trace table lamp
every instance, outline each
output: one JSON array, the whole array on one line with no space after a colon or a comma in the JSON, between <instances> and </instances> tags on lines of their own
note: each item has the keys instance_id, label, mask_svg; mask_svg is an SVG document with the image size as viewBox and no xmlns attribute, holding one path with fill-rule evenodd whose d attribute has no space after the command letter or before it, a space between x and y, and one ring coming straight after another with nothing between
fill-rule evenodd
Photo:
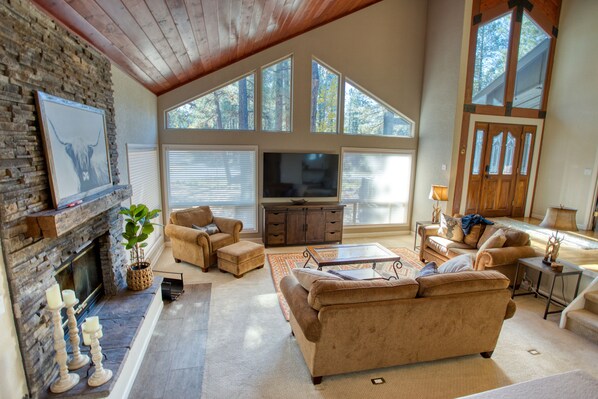
<instances>
[{"instance_id":1,"label":"table lamp","mask_svg":"<svg viewBox=\"0 0 598 399\"><path fill-rule=\"evenodd\" d=\"M557 231L551 234L547 242L545 256L542 262L545 264L550 265L554 262L556 262L561 243L564 239L564 236L560 238L558 236L559 231L578 231L576 223L576 209L567 208L562 205L558 207L548 207L544 219L539 225L541 227L553 229Z\"/></svg>"},{"instance_id":2,"label":"table lamp","mask_svg":"<svg viewBox=\"0 0 598 399\"><path fill-rule=\"evenodd\" d=\"M448 201L448 187L440 185L432 185L431 190L429 195L429 199L437 201L435 202L437 203L433 206L432 221L434 224L439 222L439 217L441 212L441 208L438 201Z\"/></svg>"}]
</instances>

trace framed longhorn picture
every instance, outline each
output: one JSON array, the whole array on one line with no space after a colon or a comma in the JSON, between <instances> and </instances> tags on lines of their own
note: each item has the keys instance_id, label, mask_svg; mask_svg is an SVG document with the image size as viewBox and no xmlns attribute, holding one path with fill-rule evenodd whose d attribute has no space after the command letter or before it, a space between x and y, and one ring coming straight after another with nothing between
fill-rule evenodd
<instances>
[{"instance_id":1,"label":"framed longhorn picture","mask_svg":"<svg viewBox=\"0 0 598 399\"><path fill-rule=\"evenodd\" d=\"M76 203L80 200L106 189L112 185L107 135L104 110L67 100L38 91L37 96L37 104L41 127L52 195L55 208L59 209Z\"/></svg>"}]
</instances>

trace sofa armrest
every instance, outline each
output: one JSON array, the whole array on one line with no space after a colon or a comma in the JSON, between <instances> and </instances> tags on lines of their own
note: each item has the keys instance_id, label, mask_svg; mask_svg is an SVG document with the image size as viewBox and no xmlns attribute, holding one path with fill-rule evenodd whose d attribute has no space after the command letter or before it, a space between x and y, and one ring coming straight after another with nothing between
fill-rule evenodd
<instances>
[{"instance_id":1,"label":"sofa armrest","mask_svg":"<svg viewBox=\"0 0 598 399\"><path fill-rule=\"evenodd\" d=\"M438 236L438 230L440 226L437 224L431 224L433 225L422 226L420 227L419 232L417 232L422 238L422 243L425 241L426 237L431 236Z\"/></svg>"},{"instance_id":2,"label":"sofa armrest","mask_svg":"<svg viewBox=\"0 0 598 399\"><path fill-rule=\"evenodd\" d=\"M181 226L170 223L165 228L165 234L172 239L177 239L185 242L199 245L209 247L209 238L208 234L202 231L183 226Z\"/></svg>"},{"instance_id":3,"label":"sofa armrest","mask_svg":"<svg viewBox=\"0 0 598 399\"><path fill-rule=\"evenodd\" d=\"M282 293L286 300L293 315L300 327L305 337L312 342L318 342L321 332L321 324L318 318L318 312L309 305L307 300L308 292L302 287L294 276L290 275L284 277L280 283L280 288Z\"/></svg>"},{"instance_id":4,"label":"sofa armrest","mask_svg":"<svg viewBox=\"0 0 598 399\"><path fill-rule=\"evenodd\" d=\"M520 258L534 257L537 256L536 251L530 246L522 246L518 247L511 247L493 248L478 252L474 268L476 270L483 270L494 267L516 264Z\"/></svg>"},{"instance_id":5,"label":"sofa armrest","mask_svg":"<svg viewBox=\"0 0 598 399\"><path fill-rule=\"evenodd\" d=\"M243 228L243 225L241 221L236 219L220 217L214 217L213 220L216 225L217 225L221 232L229 234L233 236L235 242L239 242L239 236L240 232Z\"/></svg>"}]
</instances>

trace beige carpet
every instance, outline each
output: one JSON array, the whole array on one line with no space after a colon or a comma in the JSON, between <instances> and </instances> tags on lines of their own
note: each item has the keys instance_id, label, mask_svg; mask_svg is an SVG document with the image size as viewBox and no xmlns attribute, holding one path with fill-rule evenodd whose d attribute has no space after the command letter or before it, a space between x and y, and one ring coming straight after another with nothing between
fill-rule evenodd
<instances>
[{"instance_id":1,"label":"beige carpet","mask_svg":"<svg viewBox=\"0 0 598 399\"><path fill-rule=\"evenodd\" d=\"M513 319L507 320L492 359L484 359L477 355L439 361L348 374L324 378L321 385L313 386L298 346L290 334L290 327L281 315L278 302L270 276L269 266L250 272L240 279L213 269L206 273L193 266L173 263L171 252L167 247L155 267L164 270L184 270L186 282L212 282L212 293L203 383L201 397L206 399L227 398L453 398L525 381L581 368L597 378L598 347L566 330L559 329L556 322L558 315L551 315L548 320L542 320L543 302L532 297L517 297L518 310ZM374 386L369 379L383 376L385 384ZM541 354L534 356L528 353L529 349L537 349ZM396 337L396 339L417 339L417 337Z\"/></svg>"}]
</instances>

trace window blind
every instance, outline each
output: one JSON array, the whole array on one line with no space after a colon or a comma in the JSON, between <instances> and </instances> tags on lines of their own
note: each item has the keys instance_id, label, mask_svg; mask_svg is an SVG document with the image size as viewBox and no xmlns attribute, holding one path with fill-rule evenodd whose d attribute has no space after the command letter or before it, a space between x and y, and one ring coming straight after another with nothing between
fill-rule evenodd
<instances>
[{"instance_id":1,"label":"window blind","mask_svg":"<svg viewBox=\"0 0 598 399\"><path fill-rule=\"evenodd\" d=\"M256 189L257 185L256 172L256 150L200 149L182 150L166 149L166 155L168 204L170 211L202 205L208 205L216 216L233 218L241 220L244 226L244 231L257 231L257 202Z\"/></svg>"},{"instance_id":2,"label":"window blind","mask_svg":"<svg viewBox=\"0 0 598 399\"><path fill-rule=\"evenodd\" d=\"M150 210L162 208L160 186L159 161L157 148L152 148L139 146L129 145L127 149L129 176L129 183L132 187L132 191L131 204L145 204ZM163 230L161 226L155 226L155 230L149 237L147 241L148 245L145 249L145 253L148 254L163 235ZM161 224L161 216L153 221Z\"/></svg>"},{"instance_id":3,"label":"window blind","mask_svg":"<svg viewBox=\"0 0 598 399\"><path fill-rule=\"evenodd\" d=\"M411 182L412 155L403 153L376 152L361 152L344 150L342 160L342 173L341 202L347 205L344 214L344 225L352 225L407 224Z\"/></svg>"}]
</instances>

